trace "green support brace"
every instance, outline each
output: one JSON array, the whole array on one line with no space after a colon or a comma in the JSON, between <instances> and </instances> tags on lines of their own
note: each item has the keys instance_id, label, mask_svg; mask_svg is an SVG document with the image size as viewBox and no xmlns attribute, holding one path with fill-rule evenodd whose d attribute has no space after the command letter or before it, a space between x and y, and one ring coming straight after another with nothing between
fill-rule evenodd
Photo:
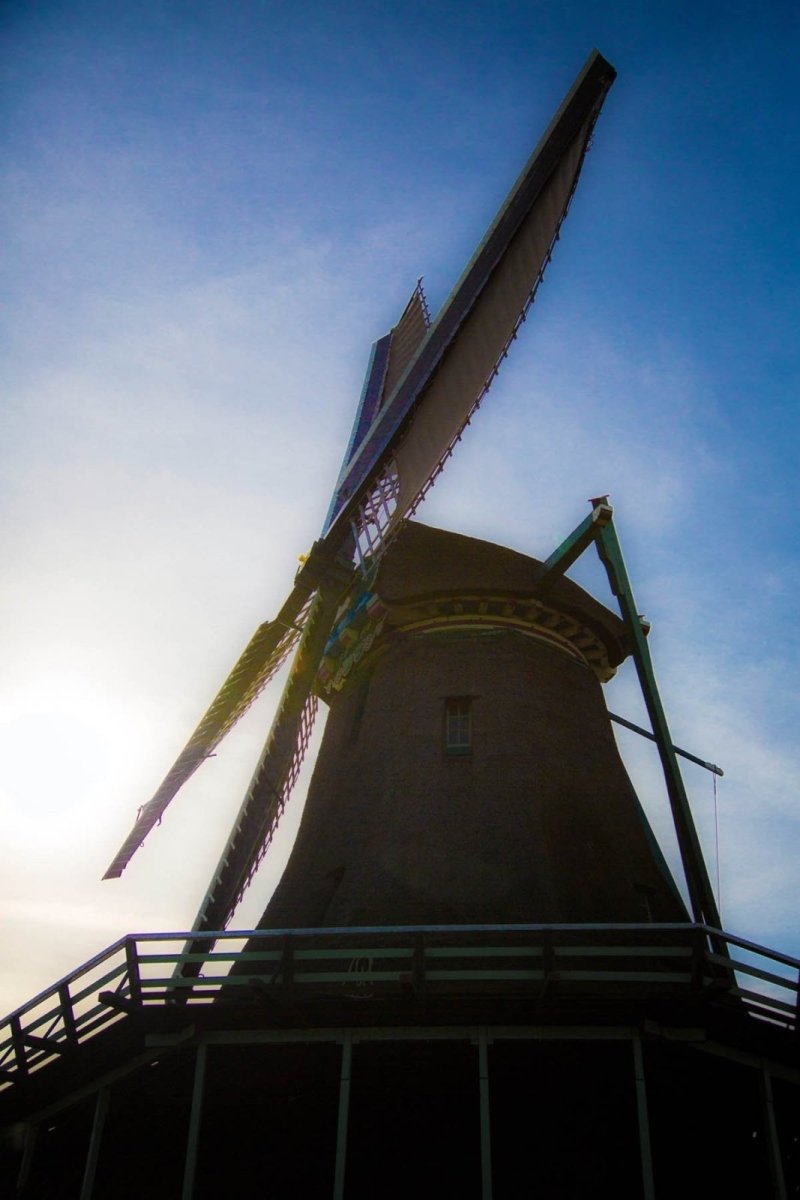
<instances>
[{"instance_id":1,"label":"green support brace","mask_svg":"<svg viewBox=\"0 0 800 1200\"><path fill-rule=\"evenodd\" d=\"M674 748L658 690L649 650L613 522L613 509L604 496L591 500L592 512L541 566L537 574L536 591L541 594L576 561L591 543L595 543L629 635L632 654L662 765L693 915L696 922L721 929L720 918L691 813L676 754L680 753L710 768L714 766ZM721 941L714 941L718 954L728 957L727 946Z\"/></svg>"},{"instance_id":2,"label":"green support brace","mask_svg":"<svg viewBox=\"0 0 800 1200\"><path fill-rule=\"evenodd\" d=\"M662 764L693 914L695 921L717 928L722 926L689 806L688 799L659 694L649 650L638 612L613 521L609 521L597 530L596 541L599 556L605 567L611 589L617 600L631 640L632 655ZM727 955L727 950L721 942L717 952Z\"/></svg>"},{"instance_id":3,"label":"green support brace","mask_svg":"<svg viewBox=\"0 0 800 1200\"><path fill-rule=\"evenodd\" d=\"M612 520L613 508L602 499L592 502L593 508L589 516L575 529L546 561L542 563L536 574L536 594L543 594L554 580L563 575L596 539L598 532Z\"/></svg>"}]
</instances>

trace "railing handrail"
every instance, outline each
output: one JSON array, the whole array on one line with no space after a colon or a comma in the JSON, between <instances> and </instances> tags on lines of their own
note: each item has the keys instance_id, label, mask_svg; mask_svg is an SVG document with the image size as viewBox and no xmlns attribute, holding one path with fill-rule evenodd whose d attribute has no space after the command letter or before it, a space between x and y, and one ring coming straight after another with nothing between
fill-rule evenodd
<instances>
[{"instance_id":1,"label":"railing handrail","mask_svg":"<svg viewBox=\"0 0 800 1200\"><path fill-rule=\"evenodd\" d=\"M763 946L737 935L703 924L686 922L660 923L647 922L639 924L623 923L562 923L554 924L526 923L466 925L417 925L318 927L206 931L202 936L214 941L225 940L267 940L287 938L340 937L435 934L484 933L518 933L639 932L643 931L687 933L700 931L709 937L722 937L726 942L800 971L800 959ZM68 986L106 960L123 950L128 943L159 942L188 942L199 937L196 933L181 931L127 933L0 1020L0 1027L36 1007L64 986Z\"/></svg>"},{"instance_id":2,"label":"railing handrail","mask_svg":"<svg viewBox=\"0 0 800 1200\"><path fill-rule=\"evenodd\" d=\"M705 925L696 925L695 928L704 930L709 936L714 935L723 937L728 943L753 952L792 967L800 971L800 960L783 952L764 947L740 936L720 930L715 930Z\"/></svg>"}]
</instances>

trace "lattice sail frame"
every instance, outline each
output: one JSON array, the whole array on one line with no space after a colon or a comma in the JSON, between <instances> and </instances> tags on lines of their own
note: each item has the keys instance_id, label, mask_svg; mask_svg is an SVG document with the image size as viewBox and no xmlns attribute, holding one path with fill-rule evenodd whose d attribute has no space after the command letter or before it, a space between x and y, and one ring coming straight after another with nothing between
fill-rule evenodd
<instances>
[{"instance_id":1,"label":"lattice sail frame","mask_svg":"<svg viewBox=\"0 0 800 1200\"><path fill-rule=\"evenodd\" d=\"M393 518L397 508L400 484L399 474L393 458L381 474L372 492L365 498L352 522L352 527L358 561L363 573L368 573L374 566L384 551L390 539L390 531L394 532Z\"/></svg>"},{"instance_id":2,"label":"lattice sail frame","mask_svg":"<svg viewBox=\"0 0 800 1200\"><path fill-rule=\"evenodd\" d=\"M243 883L238 891L232 907L230 915L225 923L226 927L263 861L276 831L281 817L299 776L311 738L318 710L319 702L315 693L310 693L303 708L300 719L299 733L289 771L280 790L276 806L263 840L256 851L252 864Z\"/></svg>"}]
</instances>

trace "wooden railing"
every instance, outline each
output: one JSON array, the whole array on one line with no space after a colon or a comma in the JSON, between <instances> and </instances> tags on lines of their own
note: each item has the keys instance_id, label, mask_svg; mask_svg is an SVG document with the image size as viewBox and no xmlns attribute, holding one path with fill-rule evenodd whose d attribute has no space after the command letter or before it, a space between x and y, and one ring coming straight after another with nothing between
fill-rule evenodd
<instances>
[{"instance_id":1,"label":"wooden railing","mask_svg":"<svg viewBox=\"0 0 800 1200\"><path fill-rule=\"evenodd\" d=\"M610 925L394 927L268 931L223 931L209 935L217 944L209 954L185 952L190 933L129 934L0 1021L0 1093L133 1013L164 1005L240 1004L282 997L297 1003L327 999L380 1000L381 996L415 995L531 996L660 996L691 989L731 1000L754 1017L786 1030L798 1030L800 960L703 925ZM723 942L729 955L718 953Z\"/></svg>"}]
</instances>

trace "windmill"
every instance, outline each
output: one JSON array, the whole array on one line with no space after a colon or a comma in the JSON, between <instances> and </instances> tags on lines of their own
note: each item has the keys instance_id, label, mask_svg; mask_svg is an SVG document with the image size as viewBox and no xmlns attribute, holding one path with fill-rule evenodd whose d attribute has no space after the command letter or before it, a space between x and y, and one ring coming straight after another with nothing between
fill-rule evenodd
<instances>
[{"instance_id":1,"label":"windmill","mask_svg":"<svg viewBox=\"0 0 800 1200\"><path fill-rule=\"evenodd\" d=\"M370 598L369 586L391 541L434 483L490 387L535 298L572 199L600 109L616 74L597 51L591 54L436 319L431 321L420 281L395 327L374 344L354 425L321 534L298 573L288 597L273 620L260 625L153 798L140 809L134 825L103 877L118 877L179 790L253 702L294 648L295 658L263 752L194 925L198 934L225 928L267 850L303 761L318 704L313 687L343 594L356 586L356 607Z\"/></svg>"},{"instance_id":2,"label":"windmill","mask_svg":"<svg viewBox=\"0 0 800 1200\"><path fill-rule=\"evenodd\" d=\"M797 962L722 931L675 755L719 769L672 745L607 496L594 497L590 514L544 562L408 520L440 473L520 330L559 235L614 69L595 51L585 65L439 315L432 321L419 283L393 329L372 346L363 393L323 528L276 617L260 626L105 874L117 878L174 797L295 649L289 676L255 773L184 950L174 953L175 934L129 935L0 1024L0 1109L27 1121L16 1194L53 1195L70 1171L81 1194L196 1196L264 1187L286 1195L393 1196L447 1194L516 1196L534 1161L542 1190L584 1196L606 1172L619 1196L683 1194L686 1182L783 1197L795 1177L793 1117L797 1071ZM691 917L673 885L615 748L608 714L599 686L627 656L635 667L660 755L689 894ZM225 930L272 839L306 751L320 691L335 697L292 858L257 931ZM621 610L618 618L563 575L594 544ZM471 759L472 707L482 708L485 742ZM419 717L419 728L397 726L398 708ZM429 732L442 714L440 759ZM388 874L376 846L398 852ZM390 772L405 793L386 792Z\"/></svg>"}]
</instances>

